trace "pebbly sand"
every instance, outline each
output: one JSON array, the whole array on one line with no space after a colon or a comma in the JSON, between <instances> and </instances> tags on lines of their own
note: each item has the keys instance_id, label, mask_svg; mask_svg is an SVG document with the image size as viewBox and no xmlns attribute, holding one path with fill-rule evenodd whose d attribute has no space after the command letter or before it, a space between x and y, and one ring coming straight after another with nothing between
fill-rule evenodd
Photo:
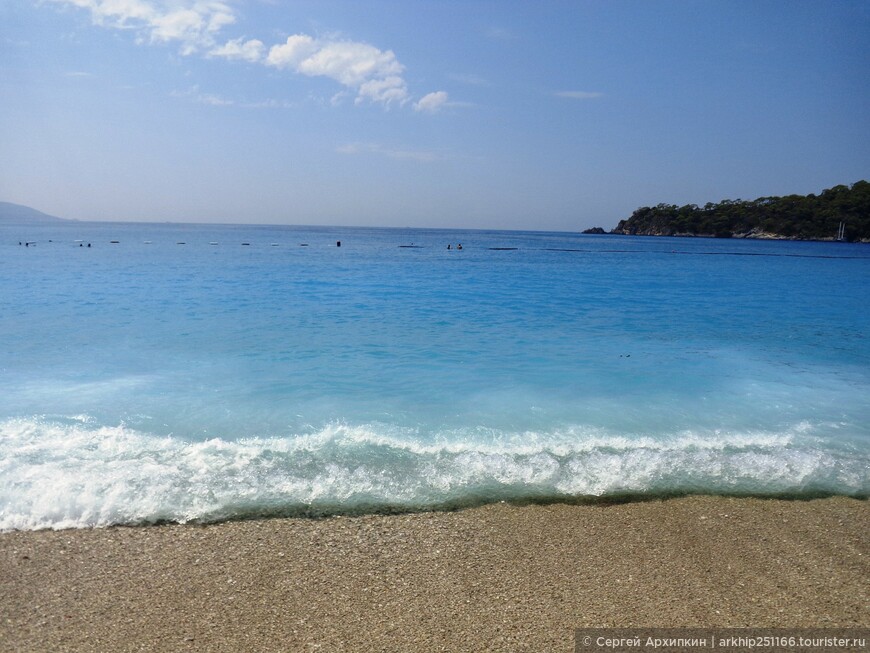
<instances>
[{"instance_id":1,"label":"pebbly sand","mask_svg":"<svg viewBox=\"0 0 870 653\"><path fill-rule=\"evenodd\" d=\"M489 506L456 512L319 519L277 519L216 524L0 533L0 651L573 651L575 628L622 626L825 627L870 625L870 511L867 501L843 498L796 501L743 498L694 497L612 505Z\"/></svg>"}]
</instances>

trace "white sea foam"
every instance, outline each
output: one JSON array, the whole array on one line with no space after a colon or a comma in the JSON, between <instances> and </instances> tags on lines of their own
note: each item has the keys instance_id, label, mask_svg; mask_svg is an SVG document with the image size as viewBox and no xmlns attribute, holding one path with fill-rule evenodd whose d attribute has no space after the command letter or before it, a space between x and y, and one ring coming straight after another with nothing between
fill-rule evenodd
<instances>
[{"instance_id":1,"label":"white sea foam","mask_svg":"<svg viewBox=\"0 0 870 653\"><path fill-rule=\"evenodd\" d=\"M85 414L67 418L25 418L0 421L0 530L85 527L170 521L217 520L265 514L299 514L404 508L421 509L483 501L597 497L619 494L664 494L690 492L798 495L828 493L863 495L870 493L870 456L848 448L834 449L813 435L814 425L802 422L780 432L726 433L680 433L664 438L612 433L577 426L550 433L502 433L484 429L443 432L426 444L415 431L381 424L357 425L331 424L315 432L292 437L192 442L135 431L123 425L101 427Z\"/></svg>"}]
</instances>

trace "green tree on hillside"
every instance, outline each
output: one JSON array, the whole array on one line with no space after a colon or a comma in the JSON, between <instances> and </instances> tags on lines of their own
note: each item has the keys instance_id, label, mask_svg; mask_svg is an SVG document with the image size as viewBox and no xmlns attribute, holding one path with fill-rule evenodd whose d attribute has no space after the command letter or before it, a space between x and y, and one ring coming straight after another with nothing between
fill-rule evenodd
<instances>
[{"instance_id":1,"label":"green tree on hillside","mask_svg":"<svg viewBox=\"0 0 870 653\"><path fill-rule=\"evenodd\" d=\"M789 238L809 240L830 240L836 238L840 223L845 224L845 240L870 242L870 183L863 180L850 185L840 185L824 190L818 195L790 195L782 197L762 197L752 201L726 199L718 203L708 203L701 207L691 204L680 207L662 202L654 207L642 207L636 210L629 219L621 221L611 233L649 235L683 235L729 237L752 237L761 234L770 234Z\"/></svg>"}]
</instances>

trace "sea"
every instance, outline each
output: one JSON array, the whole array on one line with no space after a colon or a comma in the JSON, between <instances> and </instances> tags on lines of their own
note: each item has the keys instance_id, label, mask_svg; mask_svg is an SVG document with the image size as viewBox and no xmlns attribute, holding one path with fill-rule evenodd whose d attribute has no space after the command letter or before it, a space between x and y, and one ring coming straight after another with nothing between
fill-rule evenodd
<instances>
[{"instance_id":1,"label":"sea","mask_svg":"<svg viewBox=\"0 0 870 653\"><path fill-rule=\"evenodd\" d=\"M542 232L74 222L0 225L0 530L56 529L261 518L455 509L489 503L606 502L697 494L796 498L870 495L870 246L862 244L593 235Z\"/></svg>"}]
</instances>

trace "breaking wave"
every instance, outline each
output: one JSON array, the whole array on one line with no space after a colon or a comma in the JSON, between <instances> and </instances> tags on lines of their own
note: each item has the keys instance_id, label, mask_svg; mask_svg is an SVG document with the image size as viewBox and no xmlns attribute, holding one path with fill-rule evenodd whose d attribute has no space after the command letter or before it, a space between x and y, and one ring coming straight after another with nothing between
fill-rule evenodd
<instances>
[{"instance_id":1,"label":"breaking wave","mask_svg":"<svg viewBox=\"0 0 870 653\"><path fill-rule=\"evenodd\" d=\"M82 415L68 418L20 418L0 422L0 530L58 529L171 522L208 522L264 516L316 515L437 509L500 501L530 502L591 500L627 496L664 496L689 493L810 496L837 494L866 497L870 492L870 457L859 448L840 444L837 450L813 434L813 425L803 422L781 432L681 432L667 437L609 433L600 429L573 427L547 433L509 433L483 429L444 432L424 443L413 430L378 424L354 425L336 423L300 436L192 442L172 437L158 437L120 425L105 427Z\"/></svg>"}]
</instances>

